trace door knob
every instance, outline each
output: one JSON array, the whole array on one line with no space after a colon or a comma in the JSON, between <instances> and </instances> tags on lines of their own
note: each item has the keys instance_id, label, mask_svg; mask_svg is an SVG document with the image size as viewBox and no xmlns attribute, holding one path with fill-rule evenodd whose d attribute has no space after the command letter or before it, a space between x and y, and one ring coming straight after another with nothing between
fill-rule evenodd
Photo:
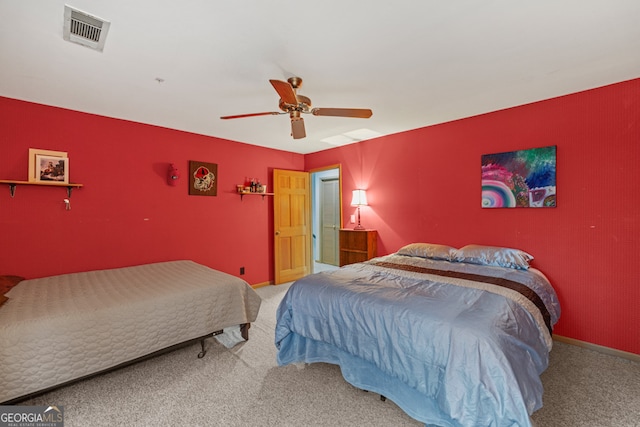
<instances>
[{"instance_id":1,"label":"door knob","mask_svg":"<svg viewBox=\"0 0 640 427\"><path fill-rule=\"evenodd\" d=\"M277 230L275 233L276 236L280 234L279 230L278 232Z\"/></svg>"}]
</instances>

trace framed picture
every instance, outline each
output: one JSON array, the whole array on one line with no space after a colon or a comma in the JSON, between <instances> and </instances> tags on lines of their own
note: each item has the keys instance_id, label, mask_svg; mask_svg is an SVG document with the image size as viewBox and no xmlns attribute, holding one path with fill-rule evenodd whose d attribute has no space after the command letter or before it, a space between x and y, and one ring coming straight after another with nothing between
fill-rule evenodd
<instances>
[{"instance_id":1,"label":"framed picture","mask_svg":"<svg viewBox=\"0 0 640 427\"><path fill-rule=\"evenodd\" d=\"M482 155L482 208L543 208L556 207L556 146L546 147L500 153Z\"/></svg>"},{"instance_id":2,"label":"framed picture","mask_svg":"<svg viewBox=\"0 0 640 427\"><path fill-rule=\"evenodd\" d=\"M48 182L69 183L69 159L66 157L61 157L38 154L36 156L36 170L37 174L36 178L36 182Z\"/></svg>"},{"instance_id":3,"label":"framed picture","mask_svg":"<svg viewBox=\"0 0 640 427\"><path fill-rule=\"evenodd\" d=\"M68 157L67 152L37 149L29 148L28 182L40 182L40 172L36 157L38 155L61 158L67 158L67 174L66 172L67 181L63 181L68 184Z\"/></svg>"},{"instance_id":4,"label":"framed picture","mask_svg":"<svg viewBox=\"0 0 640 427\"><path fill-rule=\"evenodd\" d=\"M213 196L217 196L217 183L218 179L217 172L217 164L197 161L189 161L189 195Z\"/></svg>"}]
</instances>

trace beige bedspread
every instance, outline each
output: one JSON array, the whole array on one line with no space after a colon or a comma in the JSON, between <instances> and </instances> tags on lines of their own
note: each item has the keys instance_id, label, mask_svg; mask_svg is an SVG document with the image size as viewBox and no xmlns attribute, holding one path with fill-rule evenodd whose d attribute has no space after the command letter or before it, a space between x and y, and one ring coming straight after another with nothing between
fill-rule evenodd
<instances>
[{"instance_id":1,"label":"beige bedspread","mask_svg":"<svg viewBox=\"0 0 640 427\"><path fill-rule=\"evenodd\" d=\"M0 309L0 402L4 402L113 367L170 346L232 326L255 321L261 302L260 297L244 280L190 261L173 261L123 268L76 273L23 281L6 294L10 298Z\"/></svg>"}]
</instances>

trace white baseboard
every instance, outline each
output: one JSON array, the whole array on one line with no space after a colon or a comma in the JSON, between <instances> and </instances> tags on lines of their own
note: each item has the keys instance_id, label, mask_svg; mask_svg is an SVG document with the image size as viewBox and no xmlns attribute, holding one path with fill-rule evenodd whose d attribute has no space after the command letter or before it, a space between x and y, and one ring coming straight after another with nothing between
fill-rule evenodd
<instances>
[{"instance_id":1,"label":"white baseboard","mask_svg":"<svg viewBox=\"0 0 640 427\"><path fill-rule=\"evenodd\" d=\"M613 356L622 358L630 360L635 362L640 363L640 355L633 353L615 349L586 342L571 338L560 336L554 334L553 339L567 344L573 345L595 351Z\"/></svg>"}]
</instances>

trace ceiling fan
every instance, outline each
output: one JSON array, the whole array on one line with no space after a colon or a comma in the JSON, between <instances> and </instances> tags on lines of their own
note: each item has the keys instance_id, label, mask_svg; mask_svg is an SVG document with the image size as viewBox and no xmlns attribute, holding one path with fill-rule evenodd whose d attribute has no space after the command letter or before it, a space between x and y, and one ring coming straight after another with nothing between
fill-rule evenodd
<instances>
[{"instance_id":1,"label":"ceiling fan","mask_svg":"<svg viewBox=\"0 0 640 427\"><path fill-rule=\"evenodd\" d=\"M278 80L269 80L272 85L280 97L279 107L283 112L266 112L245 114L219 117L222 119L232 119L259 116L268 115L276 115L289 114L291 121L291 134L294 139L300 139L306 136L302 114L311 114L315 116L329 116L359 118L370 118L373 110L367 109L335 108L311 108L311 101L308 97L297 94L297 90L302 86L302 79L298 77L290 77L287 82Z\"/></svg>"}]
</instances>

